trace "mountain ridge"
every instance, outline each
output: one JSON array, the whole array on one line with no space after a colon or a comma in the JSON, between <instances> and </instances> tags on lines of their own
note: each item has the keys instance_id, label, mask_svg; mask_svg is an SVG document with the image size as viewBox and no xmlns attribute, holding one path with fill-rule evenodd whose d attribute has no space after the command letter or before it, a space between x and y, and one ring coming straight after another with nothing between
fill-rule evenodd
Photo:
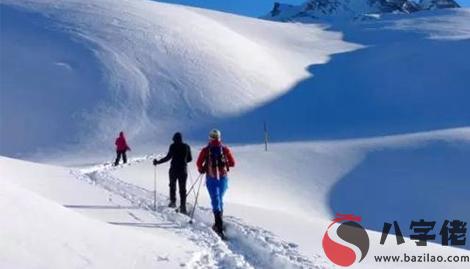
<instances>
[{"instance_id":1,"label":"mountain ridge","mask_svg":"<svg viewBox=\"0 0 470 269\"><path fill-rule=\"evenodd\" d=\"M357 19L367 17L372 14L403 13L407 14L427 10L432 10L448 8L458 8L460 7L455 0L420 0L419 2L412 0L324 0L309 0L299 5L283 4L279 2L275 2L272 10L266 15L260 18L277 21L303 21L307 19L317 19L331 17L341 17Z\"/></svg>"}]
</instances>

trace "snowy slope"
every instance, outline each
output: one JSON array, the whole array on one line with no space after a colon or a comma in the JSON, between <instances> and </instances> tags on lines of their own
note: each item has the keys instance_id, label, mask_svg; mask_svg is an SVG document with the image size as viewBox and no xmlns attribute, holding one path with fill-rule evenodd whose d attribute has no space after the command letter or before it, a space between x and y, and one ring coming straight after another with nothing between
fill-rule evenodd
<instances>
[{"instance_id":1,"label":"snowy slope","mask_svg":"<svg viewBox=\"0 0 470 269\"><path fill-rule=\"evenodd\" d=\"M232 178L227 195L229 206L233 204L293 215L307 219L328 219L337 212L356 212L368 218L364 223L367 228L380 230L384 220L389 218L405 222L418 215L434 219L440 219L444 217L470 219L470 210L466 194L470 184L467 179L470 171L466 164L469 157L469 128L463 128L413 134L361 139L283 143L273 144L268 152L263 152L263 145L253 145L237 146L232 149L239 162L237 167L230 173ZM111 172L114 177L147 189L153 189L153 168L147 161ZM158 189L164 193L167 189L167 165L158 167ZM201 204L210 208L209 197L205 195L201 197ZM197 172L193 166L189 181L195 180ZM424 193L408 207L408 203L419 192ZM399 199L395 196L397 191L394 186L400 189ZM389 202L385 205L380 203L381 199ZM361 199L365 195L370 196L368 200ZM447 197L442 200L435 197ZM376 193L369 193L372 188Z\"/></svg>"},{"instance_id":2,"label":"snowy slope","mask_svg":"<svg viewBox=\"0 0 470 269\"><path fill-rule=\"evenodd\" d=\"M437 242L424 249L415 247L414 242L408 239L404 246L397 247L392 240L379 248L380 233L384 221L396 220L400 223L406 236L411 232L405 228L411 220L422 217L439 221L449 218L469 220L468 193L470 171L467 164L470 154L470 137L468 128L448 130L368 139L285 143L271 145L269 152L263 152L263 145L238 146L232 148L239 161L238 165L231 173L225 213L229 223L240 218L247 223L268 229L284 240L298 245L301 253L308 257L322 257L321 240L324 231L333 215L338 212L353 212L364 217L362 223L368 228L371 239L370 256L357 268L378 268L371 255L422 255L423 250L433 255L469 255L469 251L442 247ZM153 169L149 161L111 171L112 177L148 190L153 190ZM466 264L400 264L400 268L466 268ZM167 189L166 165L157 169L157 189L164 193ZM210 208L209 197L203 192L200 202L205 209ZM315 258L315 264L330 267L329 263ZM381 268L396 268L396 263L380 264ZM195 179L196 171L192 168L190 182ZM249 252L251 256L260 255Z\"/></svg>"},{"instance_id":3,"label":"snowy slope","mask_svg":"<svg viewBox=\"0 0 470 269\"><path fill-rule=\"evenodd\" d=\"M115 1L105 0L85 2L79 1L13 1L3 0L2 5L2 24L6 30L2 34L2 71L2 115L17 115L21 123L6 117L2 122L1 153L8 154L23 152L29 153L59 144L100 145L115 135L116 130L124 129L132 140L144 142L157 135L170 134L176 129L189 129L228 115L235 115L253 108L284 93L297 82L310 75L305 69L309 64L326 62L331 54L347 51L359 47L342 41L339 33L323 31L321 27L279 24L235 16L215 17L202 10L148 1ZM42 92L33 89L38 85L48 90L52 98L44 100ZM18 108L31 107L39 112L32 115ZM20 79L25 72L33 75L26 81ZM40 53L30 50L31 47L40 47ZM25 131L32 126L35 133ZM20 59L11 57L22 54Z\"/></svg>"},{"instance_id":4,"label":"snowy slope","mask_svg":"<svg viewBox=\"0 0 470 269\"><path fill-rule=\"evenodd\" d=\"M131 215L145 219L146 213L132 206L129 202L84 182L80 182L70 174L69 169L39 165L1 157L0 161L1 181L0 207L3 221L0 225L0 267L5 268L153 268L157 265L167 268L178 268L192 259L192 255L200 249L196 245L165 229L153 230L152 233L111 225L101 221L129 223L137 221ZM81 214L65 207L76 208ZM92 216L102 220L98 221L85 216ZM147 216L151 223L157 221Z\"/></svg>"},{"instance_id":5,"label":"snowy slope","mask_svg":"<svg viewBox=\"0 0 470 269\"><path fill-rule=\"evenodd\" d=\"M273 259L270 253L277 252L275 244L262 243L266 229L275 233L267 242L275 242L281 238L297 245L301 255L313 260L313 264L327 267L331 266L322 259L321 238L331 216L338 212L353 212L364 217L362 224L369 229L371 240L370 256L359 268L377 268L371 255L400 255L403 251L409 255L421 255L424 250L432 255L469 255L469 250L459 250L440 246L438 241L425 249L415 247L414 242L408 239L405 245L398 247L392 241L379 248L380 232L384 221L396 220L401 224L406 237L411 233L404 227L413 219L422 218L440 221L447 219L470 220L467 196L469 171L467 161L470 156L470 137L468 128L441 131L368 139L274 144L267 153L262 150L262 145L233 147L234 154L239 160L238 166L232 171L226 202L225 218L230 228L228 234L232 236L231 241L227 243L230 250L243 254L249 263L258 268L266 268L266 263L259 258ZM153 168L149 160L121 168L103 170L99 167L88 169L88 173L102 186L140 203L152 205ZM199 200L201 205L196 214L198 221L211 225L210 206L207 194L203 191ZM167 186L166 165L157 167L157 190L166 197ZM465 264L412 264L401 268L465 268ZM196 171L192 168L190 182L195 179ZM276 264L275 268L287 268L286 263ZM293 253L277 254L283 257L297 255ZM383 267L395 268L396 264L384 264ZM251 242L259 246L253 249ZM195 198L191 193L190 202Z\"/></svg>"},{"instance_id":6,"label":"snowy slope","mask_svg":"<svg viewBox=\"0 0 470 269\"><path fill-rule=\"evenodd\" d=\"M405 133L466 126L470 117L466 101L468 97L466 73L470 72L469 67L460 57L469 53L469 10L453 9L419 13L414 15L391 15L377 21L351 23L299 24L276 23L199 9L144 1L95 1L84 4L79 1L52 1L2 1L2 71L2 140L0 150L4 154L27 157L35 152L54 151L68 147L64 152L103 153L113 151L111 142L119 129L127 132L133 151L146 154L177 130L183 131L190 139L199 141L206 137L207 130L217 125L223 129L226 140L239 143L258 142L261 137L262 122L267 121L273 139L279 141L339 137L344 138ZM43 91L36 90L36 84L47 90L49 98L44 99ZM21 79L24 73L35 74L27 80ZM438 68L439 76L428 76ZM34 114L22 107L34 109ZM22 55L18 60L12 55Z\"/></svg>"},{"instance_id":7,"label":"snowy slope","mask_svg":"<svg viewBox=\"0 0 470 269\"><path fill-rule=\"evenodd\" d=\"M299 254L296 246L283 241L268 231L261 228L248 225L235 218L229 223L230 244L223 243L216 234L211 231L212 215L206 208L200 208L195 216L196 221L194 225L188 224L189 217L178 214L172 209L167 208L167 196L160 194L157 198L157 210L153 204L153 191L120 180L111 176L107 172L116 168L108 166L97 166L80 169L67 169L36 164L2 157L0 161L0 173L3 199L1 205L4 215L11 221L0 224L5 239L0 246L2 253L0 264L21 268L62 268L66 266L89 268L150 268L156 266L167 268L185 267L191 268L269 268L273 265L277 268L313 268L325 262L320 258L315 256L320 262L312 263L311 258ZM132 164L148 165L149 161L141 158ZM113 238L113 247L104 248L111 242L109 238ZM112 259L116 252L120 252L119 259ZM88 219L84 215L98 220ZM79 211L82 215L71 211Z\"/></svg>"},{"instance_id":8,"label":"snowy slope","mask_svg":"<svg viewBox=\"0 0 470 269\"><path fill-rule=\"evenodd\" d=\"M1 208L13 222L1 222L0 267L65 268L63 258L73 261L73 266L89 268L133 268L158 267L166 268L331 268L321 249L321 237L336 212L360 214L371 238L371 252L360 268L378 268L371 255L423 254L408 237L405 246L397 248L392 241L379 247L380 229L384 221L398 220L403 227L412 219L423 218L441 221L449 217L470 221L468 194L470 173L468 169L470 110L468 106L469 65L464 59L470 52L469 9L432 11L411 15L388 15L379 20L355 22L334 21L309 24L277 23L205 10L148 1L113 1L1 0L0 154L59 163L75 163L75 167L52 167L0 157ZM207 194L203 189L194 227L188 224L188 219L167 208L167 165L157 167L157 210L153 211L153 167L148 153L164 153L171 133L180 129L191 141L195 152L203 146L209 128L221 126L224 140L232 146L238 163L231 173L225 216L231 241L223 243L210 229L212 219ZM113 138L120 129L127 132L132 149L130 165L111 168L108 162L114 157ZM460 249L431 244L425 251L437 255L470 255L468 244ZM466 268L465 264L400 264L400 268ZM272 145L267 153L260 144L263 120L267 122ZM34 243L32 239L45 227L52 227ZM45 251L48 247L59 253L51 259ZM116 244L104 244L107 238L116 238ZM192 181L197 174L191 165ZM382 266L396 269L393 263Z\"/></svg>"},{"instance_id":9,"label":"snowy slope","mask_svg":"<svg viewBox=\"0 0 470 269\"><path fill-rule=\"evenodd\" d=\"M332 212L354 212L363 216L366 227L373 229L385 219L393 218L403 223L417 216L439 220L445 218L469 219L467 196L457 195L451 200L458 190L468 190L468 181L455 175L469 175L467 161L470 153L470 136L468 128L372 139L275 144L268 153L262 151L262 145L234 147L234 152L240 162L232 174L227 198L226 219L230 241L224 244L208 231L212 221L207 194L202 192L201 205L196 212L196 226L187 226L188 219L167 208L167 190L165 166L157 168L158 210L153 212L153 169L149 159L143 158L136 159L129 165L116 168L100 165L72 170L35 164L4 158L0 160L2 192L2 212L13 221L3 222L0 231L5 231L2 249L9 249L2 258L2 264L32 268L38 264L48 268L63 268L63 258L86 268L117 267L128 268L129 260L139 261L138 269L160 264L164 268L175 268L177 264L184 264L189 268L328 268L332 265L323 258L320 241ZM420 150L431 150L431 157L444 152L443 145L454 158L450 158L448 154L437 160L424 158L420 152L411 151L415 163L400 159L404 154L397 155L398 160L388 159L388 167L393 163L401 165L401 178L389 178L393 180L404 180L407 187L398 200L393 199L394 187L387 188L376 196L371 195L365 207L361 198L375 180L380 185L388 183L376 176L390 176L382 166L374 176L374 169L364 169L368 174L359 172L366 181L355 180L350 184L348 179L364 166L370 166L367 159L378 152ZM412 240L399 248L390 243L380 248L372 247L369 255L398 255L403 251L410 255L422 255L422 249L414 247ZM468 255L468 251L454 249L432 244L425 250L432 255ZM426 178L426 185L419 184L423 175L416 175L416 160L426 167L435 166L428 174L437 173L434 177ZM413 264L402 268L465 268L465 265ZM117 260L108 256L111 251L108 243L103 251L103 242L107 242L105 236L113 236L113 248L122 253ZM424 194L419 200L430 207L410 206L408 201L415 196L417 191ZM69 210L75 210L89 217L129 228L118 229L76 214ZM57 259L43 260L49 252L43 252L44 246L55 251ZM380 234L369 230L372 245L378 245ZM435 190L443 178L450 180L448 189ZM377 264L369 257L360 268L376 268ZM44 227L54 227L43 237L37 235ZM390 203L384 207L379 206L384 196ZM29 235L35 237L35 243L26 240ZM393 264L383 264L384 268L395 268ZM255 186L268 186L257 192ZM138 239L145 231L145 242ZM439 201L433 193L446 198ZM93 247L85 250L82 244ZM60 244L71 246L64 249ZM58 238L50 243L49 238ZM40 198L36 193L49 199ZM354 195L344 195L344 191Z\"/></svg>"},{"instance_id":10,"label":"snowy slope","mask_svg":"<svg viewBox=\"0 0 470 269\"><path fill-rule=\"evenodd\" d=\"M314 75L298 83L287 93L266 104L240 116L231 118L221 122L226 138L235 141L261 141L262 122L266 120L272 140L282 141L342 138L356 138L400 134L466 126L470 125L470 112L467 101L470 97L468 89L469 82L467 75L470 71L470 65L461 58L470 55L470 9L449 9L402 15L388 15L379 20L356 22L330 21L328 30L343 32L344 40L365 46L361 49L345 53L334 55L328 63L321 65L312 64L307 69ZM255 130L255 132L237 132L236 130Z\"/></svg>"}]
</instances>

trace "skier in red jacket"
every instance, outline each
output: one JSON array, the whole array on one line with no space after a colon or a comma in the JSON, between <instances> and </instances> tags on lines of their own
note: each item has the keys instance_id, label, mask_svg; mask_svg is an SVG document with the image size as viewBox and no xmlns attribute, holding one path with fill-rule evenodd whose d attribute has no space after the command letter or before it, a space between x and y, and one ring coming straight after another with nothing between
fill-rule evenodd
<instances>
[{"instance_id":1,"label":"skier in red jacket","mask_svg":"<svg viewBox=\"0 0 470 269\"><path fill-rule=\"evenodd\" d=\"M229 148L221 143L221 131L214 129L209 134L209 138L210 140L207 146L202 149L197 160L197 164L198 170L201 174L206 173L206 184L211 200L212 207L214 215L215 223L212 228L223 239L225 238L223 230L223 197L228 186L228 179L227 175L230 168L235 166L235 160Z\"/></svg>"},{"instance_id":2,"label":"skier in red jacket","mask_svg":"<svg viewBox=\"0 0 470 269\"><path fill-rule=\"evenodd\" d=\"M117 156L114 165L116 166L119 164L121 157L122 156L124 164L125 163L127 163L127 160L126 151L130 150L130 148L128 145L124 136L124 134L122 131L119 133L119 137L115 139L116 150Z\"/></svg>"}]
</instances>

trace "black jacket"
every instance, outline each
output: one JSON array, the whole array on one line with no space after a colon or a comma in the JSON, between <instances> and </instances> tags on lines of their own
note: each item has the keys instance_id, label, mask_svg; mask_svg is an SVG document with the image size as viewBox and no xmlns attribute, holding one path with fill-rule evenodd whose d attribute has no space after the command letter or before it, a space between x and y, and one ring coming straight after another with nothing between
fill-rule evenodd
<instances>
[{"instance_id":1,"label":"black jacket","mask_svg":"<svg viewBox=\"0 0 470 269\"><path fill-rule=\"evenodd\" d=\"M186 169L187 167L187 163L191 162L192 160L192 156L190 146L182 142L174 142L174 143L170 145L169 150L166 157L163 158L157 161L158 165L159 164L169 161L171 158L171 170L180 169Z\"/></svg>"}]
</instances>

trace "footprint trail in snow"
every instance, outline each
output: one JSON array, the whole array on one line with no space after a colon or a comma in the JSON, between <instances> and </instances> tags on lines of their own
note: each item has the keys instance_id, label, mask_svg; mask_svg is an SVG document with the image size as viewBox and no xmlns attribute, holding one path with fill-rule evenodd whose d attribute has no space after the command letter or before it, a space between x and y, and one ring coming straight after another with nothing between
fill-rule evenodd
<instances>
[{"instance_id":1,"label":"footprint trail in snow","mask_svg":"<svg viewBox=\"0 0 470 269\"><path fill-rule=\"evenodd\" d=\"M200 246L203 251L194 254L192 259L185 265L189 268L311 268L327 268L326 263L321 257L315 256L314 261L300 254L295 244L282 241L274 234L261 228L248 225L240 219L229 216L224 217L228 241L222 241L212 230L212 210L198 205L193 224L189 224L189 217L178 213L173 209L167 207L167 197L157 193L156 209L154 203L154 192L150 190L131 184L113 176L108 172L147 160L154 156L148 156L131 160L128 164L115 167L107 164L71 171L76 177L89 183L105 189L126 199L136 206L149 211L157 220L168 224L169 229Z\"/></svg>"}]
</instances>

